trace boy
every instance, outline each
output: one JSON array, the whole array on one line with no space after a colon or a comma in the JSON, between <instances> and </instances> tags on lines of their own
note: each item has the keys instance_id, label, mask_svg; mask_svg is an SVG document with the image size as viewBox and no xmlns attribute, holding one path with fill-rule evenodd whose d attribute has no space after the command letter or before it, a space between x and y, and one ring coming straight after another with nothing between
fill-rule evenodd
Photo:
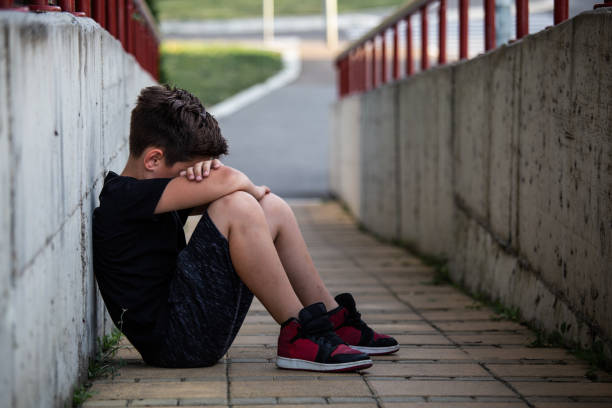
<instances>
[{"instance_id":1,"label":"boy","mask_svg":"<svg viewBox=\"0 0 612 408\"><path fill-rule=\"evenodd\" d=\"M394 339L374 332L362 321L350 293L333 298L327 290L313 264L292 211L286 203L264 186L256 186L242 173L220 163L217 158L227 153L227 146L216 121L204 108L198 99L186 91L165 86L152 86L142 90L131 116L129 158L121 176L109 171L100 194L100 206L94 210L93 228L94 272L102 295L113 321L139 351L147 364L168 367L192 367L213 365L226 353L241 326L254 294L281 326L278 342L277 365L283 368L322 371L353 371L373 365L367 354L384 354L396 351L400 348ZM183 226L189 214L203 214L187 246L185 242Z\"/></svg>"}]
</instances>

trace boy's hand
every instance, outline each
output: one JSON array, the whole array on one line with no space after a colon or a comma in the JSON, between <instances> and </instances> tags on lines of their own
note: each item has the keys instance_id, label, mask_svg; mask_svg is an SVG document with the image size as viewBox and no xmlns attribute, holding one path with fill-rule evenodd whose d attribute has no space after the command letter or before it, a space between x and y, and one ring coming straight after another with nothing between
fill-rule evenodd
<instances>
[{"instance_id":1,"label":"boy's hand","mask_svg":"<svg viewBox=\"0 0 612 408\"><path fill-rule=\"evenodd\" d=\"M195 163L194 165L180 172L179 176L187 177L188 180L195 181L201 181L205 178L209 176L211 169L218 169L224 165L217 159L213 159Z\"/></svg>"},{"instance_id":2,"label":"boy's hand","mask_svg":"<svg viewBox=\"0 0 612 408\"><path fill-rule=\"evenodd\" d=\"M249 192L252 195L259 201L266 195L270 193L270 188L266 186L262 185L263 186L253 186L253 191Z\"/></svg>"}]
</instances>

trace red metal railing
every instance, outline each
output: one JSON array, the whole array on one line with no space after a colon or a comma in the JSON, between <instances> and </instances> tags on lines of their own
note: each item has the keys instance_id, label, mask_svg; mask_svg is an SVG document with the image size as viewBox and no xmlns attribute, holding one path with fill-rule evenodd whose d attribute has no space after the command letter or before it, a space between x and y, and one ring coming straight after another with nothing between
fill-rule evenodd
<instances>
[{"instance_id":1,"label":"red metal railing","mask_svg":"<svg viewBox=\"0 0 612 408\"><path fill-rule=\"evenodd\" d=\"M0 0L0 9L7 9L28 12L67 12L80 17L91 17L120 41L125 50L134 56L141 66L152 75L155 79L159 79L159 35L155 21L149 9L144 0L58 0L54 1L44 0L25 0L21 1L5 0Z\"/></svg>"},{"instance_id":2,"label":"red metal railing","mask_svg":"<svg viewBox=\"0 0 612 408\"><path fill-rule=\"evenodd\" d=\"M414 75L413 34L411 19L413 15L419 14L421 31L420 64L421 70L429 69L428 38L428 6L438 3L438 65L447 64L447 0L413 0L401 8L363 36L338 55L335 61L337 73L338 92L340 97L375 88L387 82L387 50L386 37L389 30L393 30L393 44L391 48L392 80L400 79L400 61L401 57L398 36L400 22L404 22L406 35L404 57L404 76ZM458 21L459 41L458 58L464 59L468 58L468 20L469 0L458 0ZM495 0L482 0L484 11L484 50L488 51L495 48ZM516 0L516 38L519 39L528 34L529 13L528 8L528 0ZM554 24L558 24L568 18L568 0L554 0ZM381 47L377 46L381 42Z\"/></svg>"}]
</instances>

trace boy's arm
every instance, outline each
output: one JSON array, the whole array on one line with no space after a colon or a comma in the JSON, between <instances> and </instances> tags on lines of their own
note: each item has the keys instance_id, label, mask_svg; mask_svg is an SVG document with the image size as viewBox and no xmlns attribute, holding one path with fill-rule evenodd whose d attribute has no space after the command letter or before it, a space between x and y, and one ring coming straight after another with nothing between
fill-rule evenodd
<instances>
[{"instance_id":1,"label":"boy's arm","mask_svg":"<svg viewBox=\"0 0 612 408\"><path fill-rule=\"evenodd\" d=\"M222 166L214 171L207 177L203 180L196 183L187 179L186 177L177 177L171 180L167 185L155 209L155 214L176 210L196 207L206 204L226 195L240 190L249 193L259 200L270 190L263 186L255 186L246 175L239 171L227 166Z\"/></svg>"}]
</instances>

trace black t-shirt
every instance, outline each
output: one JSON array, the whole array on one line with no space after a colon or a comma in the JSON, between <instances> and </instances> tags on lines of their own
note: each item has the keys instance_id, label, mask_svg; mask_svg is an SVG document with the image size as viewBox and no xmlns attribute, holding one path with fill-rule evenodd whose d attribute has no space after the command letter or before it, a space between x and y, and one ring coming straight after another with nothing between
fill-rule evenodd
<instances>
[{"instance_id":1,"label":"black t-shirt","mask_svg":"<svg viewBox=\"0 0 612 408\"><path fill-rule=\"evenodd\" d=\"M151 179L141 180L130 177L120 176L110 171L104 181L104 185L100 194L100 206L93 211L93 250L94 272L105 303L114 322L140 352L145 360L155 358L160 341L165 331L167 320L169 283L175 271L178 253L186 246L183 226L192 209L153 214L158 202L166 186L171 179Z\"/></svg>"}]
</instances>

